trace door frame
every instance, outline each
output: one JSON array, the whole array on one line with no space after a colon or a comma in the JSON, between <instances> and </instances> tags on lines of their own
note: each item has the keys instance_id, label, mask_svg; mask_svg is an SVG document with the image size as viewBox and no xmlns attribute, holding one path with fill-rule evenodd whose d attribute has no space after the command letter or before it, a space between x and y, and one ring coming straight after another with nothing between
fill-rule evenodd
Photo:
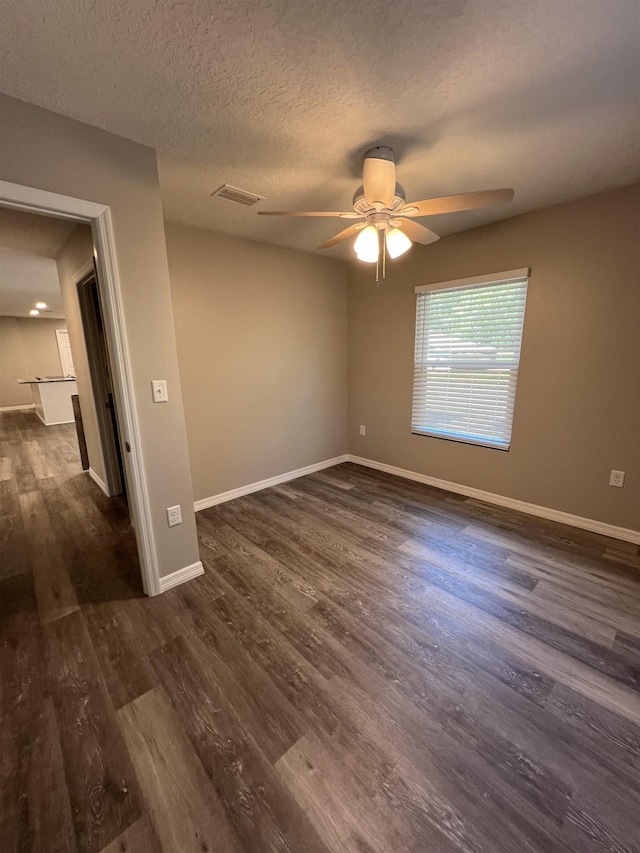
<instances>
[{"instance_id":1,"label":"door frame","mask_svg":"<svg viewBox=\"0 0 640 853\"><path fill-rule=\"evenodd\" d=\"M93 241L107 345L113 373L113 382L122 444L125 451L123 458L129 507L136 537L143 589L147 595L158 595L161 591L157 551L153 530L148 487L142 462L142 444L135 403L134 386L126 337L121 284L118 272L111 212L109 206L0 180L0 205L13 209L45 215L90 225Z\"/></svg>"}]
</instances>

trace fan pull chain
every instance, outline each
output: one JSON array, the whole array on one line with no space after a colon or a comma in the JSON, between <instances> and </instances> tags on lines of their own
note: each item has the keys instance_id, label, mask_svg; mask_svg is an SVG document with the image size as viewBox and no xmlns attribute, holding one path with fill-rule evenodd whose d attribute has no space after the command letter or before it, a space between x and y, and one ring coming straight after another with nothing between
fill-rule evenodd
<instances>
[{"instance_id":1,"label":"fan pull chain","mask_svg":"<svg viewBox=\"0 0 640 853\"><path fill-rule=\"evenodd\" d=\"M386 277L386 238L387 232L385 227L383 234L383 250L382 255L383 267L382 278L385 279Z\"/></svg>"}]
</instances>

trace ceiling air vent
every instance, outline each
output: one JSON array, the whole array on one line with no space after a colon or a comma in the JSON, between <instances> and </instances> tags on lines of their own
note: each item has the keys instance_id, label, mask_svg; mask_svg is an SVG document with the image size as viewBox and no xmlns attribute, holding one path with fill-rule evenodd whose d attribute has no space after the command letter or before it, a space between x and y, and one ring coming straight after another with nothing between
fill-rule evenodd
<instances>
[{"instance_id":1,"label":"ceiling air vent","mask_svg":"<svg viewBox=\"0 0 640 853\"><path fill-rule=\"evenodd\" d=\"M247 206L251 206L259 201L264 199L264 197L256 194L251 193L230 185L224 184L211 194L214 197L219 197L225 199Z\"/></svg>"}]
</instances>

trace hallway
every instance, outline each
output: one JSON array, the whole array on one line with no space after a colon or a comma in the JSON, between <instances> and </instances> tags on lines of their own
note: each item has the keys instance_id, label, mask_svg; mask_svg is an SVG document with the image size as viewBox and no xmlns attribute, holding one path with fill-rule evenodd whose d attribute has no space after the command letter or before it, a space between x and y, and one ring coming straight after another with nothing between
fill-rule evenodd
<instances>
[{"instance_id":1,"label":"hallway","mask_svg":"<svg viewBox=\"0 0 640 853\"><path fill-rule=\"evenodd\" d=\"M44 625L78 609L81 605L100 598L129 597L141 588L133 531L130 526L125 498L108 498L82 469L74 423L45 427L33 410L0 413L0 514L3 528L1 577L16 575L30 569L33 575L39 618Z\"/></svg>"}]
</instances>

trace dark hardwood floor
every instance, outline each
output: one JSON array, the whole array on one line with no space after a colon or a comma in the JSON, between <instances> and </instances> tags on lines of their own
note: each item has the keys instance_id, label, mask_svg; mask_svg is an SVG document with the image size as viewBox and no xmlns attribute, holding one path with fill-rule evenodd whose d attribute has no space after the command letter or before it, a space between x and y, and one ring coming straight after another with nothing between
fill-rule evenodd
<instances>
[{"instance_id":1,"label":"dark hardwood floor","mask_svg":"<svg viewBox=\"0 0 640 853\"><path fill-rule=\"evenodd\" d=\"M198 513L204 576L151 600L141 595L134 543L124 502L106 498L80 468L73 427L43 427L32 412L0 414L0 579L2 690L0 850L56 853L271 853L636 853L640 848L640 565L637 547L529 517L347 464Z\"/></svg>"}]
</instances>

